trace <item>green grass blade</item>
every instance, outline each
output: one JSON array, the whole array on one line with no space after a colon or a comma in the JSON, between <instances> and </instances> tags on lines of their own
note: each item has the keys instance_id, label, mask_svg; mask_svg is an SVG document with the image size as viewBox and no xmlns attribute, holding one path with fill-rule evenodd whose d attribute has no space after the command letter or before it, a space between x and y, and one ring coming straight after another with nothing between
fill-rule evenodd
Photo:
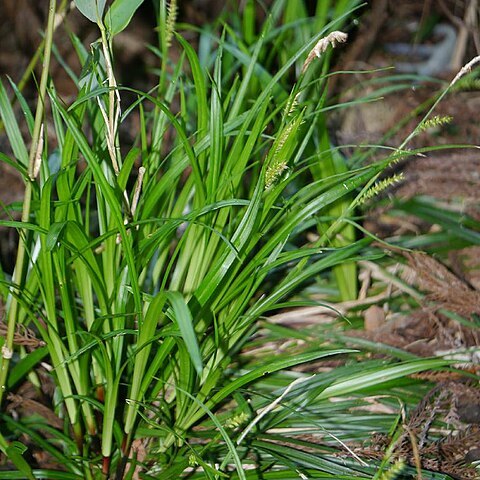
<instances>
[{"instance_id":1,"label":"green grass blade","mask_svg":"<svg viewBox=\"0 0 480 480\"><path fill-rule=\"evenodd\" d=\"M28 166L29 159L29 155L23 139L17 122L6 91L2 81L0 79L0 115L3 121L6 133L8 137L11 147L16 158L20 163L26 167Z\"/></svg>"},{"instance_id":2,"label":"green grass blade","mask_svg":"<svg viewBox=\"0 0 480 480\"><path fill-rule=\"evenodd\" d=\"M202 358L195 331L193 324L193 318L184 298L180 292L166 292L166 295L172 308L172 315L177 324L193 364L198 375L201 375L203 369Z\"/></svg>"}]
</instances>

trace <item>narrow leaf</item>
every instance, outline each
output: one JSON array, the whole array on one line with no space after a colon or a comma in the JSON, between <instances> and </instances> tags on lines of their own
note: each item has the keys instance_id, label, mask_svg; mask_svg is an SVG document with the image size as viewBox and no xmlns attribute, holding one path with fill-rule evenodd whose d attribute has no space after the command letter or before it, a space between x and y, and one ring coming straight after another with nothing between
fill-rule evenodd
<instances>
[{"instance_id":1,"label":"narrow leaf","mask_svg":"<svg viewBox=\"0 0 480 480\"><path fill-rule=\"evenodd\" d=\"M15 442L6 449L7 457L11 460L24 476L24 478L34 480L36 476L34 476L31 468L25 459L23 458L22 453L27 449L24 445L19 442Z\"/></svg>"},{"instance_id":2,"label":"narrow leaf","mask_svg":"<svg viewBox=\"0 0 480 480\"><path fill-rule=\"evenodd\" d=\"M166 292L173 310L173 315L179 328L192 362L198 374L201 375L203 368L201 355L197 339L193 325L193 321L191 313L181 293L177 292Z\"/></svg>"},{"instance_id":3,"label":"narrow leaf","mask_svg":"<svg viewBox=\"0 0 480 480\"><path fill-rule=\"evenodd\" d=\"M36 364L42 360L48 353L47 347L41 347L34 350L21 359L11 370L8 377L8 386L7 384L9 390L25 376L31 371Z\"/></svg>"},{"instance_id":4,"label":"narrow leaf","mask_svg":"<svg viewBox=\"0 0 480 480\"><path fill-rule=\"evenodd\" d=\"M3 121L6 132L13 152L17 160L24 165L28 165L28 152L23 139L6 91L1 80L0 82L0 115Z\"/></svg>"},{"instance_id":5,"label":"narrow leaf","mask_svg":"<svg viewBox=\"0 0 480 480\"><path fill-rule=\"evenodd\" d=\"M322 399L349 394L385 382L423 371L447 366L451 362L443 359L423 359L419 361L407 362L373 371L369 371L362 373L353 375L350 377L342 379L334 383L321 392L318 399Z\"/></svg>"}]
</instances>

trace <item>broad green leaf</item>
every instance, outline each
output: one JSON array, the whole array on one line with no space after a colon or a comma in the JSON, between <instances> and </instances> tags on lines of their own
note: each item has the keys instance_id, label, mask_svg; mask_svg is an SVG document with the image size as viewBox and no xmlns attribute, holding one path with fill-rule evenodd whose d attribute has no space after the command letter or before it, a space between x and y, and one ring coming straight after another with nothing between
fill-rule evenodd
<instances>
[{"instance_id":1,"label":"broad green leaf","mask_svg":"<svg viewBox=\"0 0 480 480\"><path fill-rule=\"evenodd\" d=\"M135 12L143 2L143 0L115 0L105 15L105 24L111 35L115 35L122 31L129 23Z\"/></svg>"},{"instance_id":2,"label":"broad green leaf","mask_svg":"<svg viewBox=\"0 0 480 480\"><path fill-rule=\"evenodd\" d=\"M106 0L74 0L77 7L80 12L87 18L96 24L102 18L103 14L105 8Z\"/></svg>"}]
</instances>

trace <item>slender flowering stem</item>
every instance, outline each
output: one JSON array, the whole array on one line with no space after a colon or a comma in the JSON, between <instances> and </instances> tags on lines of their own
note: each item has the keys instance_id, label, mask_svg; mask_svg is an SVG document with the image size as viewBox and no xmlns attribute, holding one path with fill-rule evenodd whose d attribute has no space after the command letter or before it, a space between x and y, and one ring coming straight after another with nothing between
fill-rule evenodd
<instances>
[{"instance_id":1,"label":"slender flowering stem","mask_svg":"<svg viewBox=\"0 0 480 480\"><path fill-rule=\"evenodd\" d=\"M45 42L42 70L32 141L30 149L28 171L21 219L23 223L28 222L30 218L33 183L38 172L43 140L43 122L44 110L52 45L56 16L56 0L50 0ZM7 315L7 332L0 360L0 405L6 388L6 383L9 365L13 350L13 341L19 309L19 303L16 295L13 291L20 288L23 280L23 272L25 271L27 230L23 229L20 233L20 239L12 282L12 293L9 299Z\"/></svg>"}]
</instances>

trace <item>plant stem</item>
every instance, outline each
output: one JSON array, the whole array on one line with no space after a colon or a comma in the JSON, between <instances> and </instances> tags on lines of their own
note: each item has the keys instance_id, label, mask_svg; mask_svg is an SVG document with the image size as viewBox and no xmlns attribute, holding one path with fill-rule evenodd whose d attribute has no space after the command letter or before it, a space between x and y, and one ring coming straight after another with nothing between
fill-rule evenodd
<instances>
[{"instance_id":1,"label":"plant stem","mask_svg":"<svg viewBox=\"0 0 480 480\"><path fill-rule=\"evenodd\" d=\"M20 80L17 85L18 91L22 92L33 73L45 47L45 37L42 39L29 63L26 68ZM55 22L54 31L59 27L68 13L70 7L67 3L67 0L63 0L57 11L58 12L57 19ZM17 100L17 96L14 96L11 102L12 107L14 106ZM4 131L4 124L0 119L0 132ZM59 15L60 20L57 20Z\"/></svg>"},{"instance_id":2,"label":"plant stem","mask_svg":"<svg viewBox=\"0 0 480 480\"><path fill-rule=\"evenodd\" d=\"M118 176L120 171L119 158L119 149L117 132L120 115L120 99L118 91L118 87L114 76L111 53L112 48L103 25L100 21L98 25L101 33L102 44L105 61L107 78L109 87L109 97L108 112L103 113L106 127L106 137L107 145L115 175ZM128 206L128 196L126 199Z\"/></svg>"},{"instance_id":3,"label":"plant stem","mask_svg":"<svg viewBox=\"0 0 480 480\"><path fill-rule=\"evenodd\" d=\"M49 0L49 10L45 40L45 44L41 78L36 110L35 122L29 156L28 175L26 182L21 221L28 222L31 210L31 203L34 178L35 164L41 154L38 147L43 143L41 139L44 110L53 37L55 25L56 0ZM15 333L19 307L18 296L12 293L9 300L7 316L7 333L0 360L0 405L6 388L6 383L9 365L12 354L14 333ZM25 270L25 255L27 247L27 230L23 229L20 233L15 269L13 274L11 292L15 290L19 291L23 280L23 274Z\"/></svg>"}]
</instances>

